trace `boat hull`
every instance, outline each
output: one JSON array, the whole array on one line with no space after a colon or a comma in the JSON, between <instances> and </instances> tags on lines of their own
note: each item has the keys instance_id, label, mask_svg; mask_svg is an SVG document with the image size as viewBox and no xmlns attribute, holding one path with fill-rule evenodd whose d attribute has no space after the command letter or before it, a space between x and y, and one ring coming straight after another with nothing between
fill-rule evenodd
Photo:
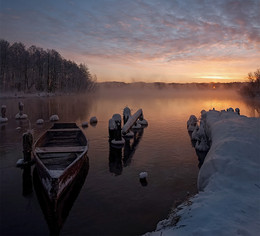
<instances>
[{"instance_id":1,"label":"boat hull","mask_svg":"<svg viewBox=\"0 0 260 236\"><path fill-rule=\"evenodd\" d=\"M74 163L65 171L63 173L60 177L56 178L51 177L50 173L49 172L45 167L39 159L38 162L36 157L36 163L35 161L37 172L38 174L41 182L46 192L46 193L51 201L55 201L60 198L60 197L70 185L75 177L76 177L83 163L87 158L87 153L83 154L82 153L82 157L79 160Z\"/></svg>"},{"instance_id":2,"label":"boat hull","mask_svg":"<svg viewBox=\"0 0 260 236\"><path fill-rule=\"evenodd\" d=\"M66 190L71 184L73 180L77 175L80 170L83 163L87 158L87 149L88 151L87 140L84 134L79 128L75 128L76 124L72 123L73 127L70 127L71 123L66 123L65 125L61 123L57 125L57 122L53 127L45 132L36 142L34 146L34 153L36 168L40 180L48 196L51 201L57 201Z\"/></svg>"}]
</instances>

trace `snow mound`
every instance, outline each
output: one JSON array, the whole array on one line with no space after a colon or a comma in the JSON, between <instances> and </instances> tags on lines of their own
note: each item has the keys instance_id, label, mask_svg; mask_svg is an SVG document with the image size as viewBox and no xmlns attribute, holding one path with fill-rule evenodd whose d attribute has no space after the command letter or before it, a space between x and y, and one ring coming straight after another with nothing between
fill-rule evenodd
<instances>
[{"instance_id":1,"label":"snow mound","mask_svg":"<svg viewBox=\"0 0 260 236\"><path fill-rule=\"evenodd\" d=\"M129 138L133 138L134 136L134 132L130 130L129 132L124 135L124 137Z\"/></svg>"},{"instance_id":2,"label":"snow mound","mask_svg":"<svg viewBox=\"0 0 260 236\"><path fill-rule=\"evenodd\" d=\"M199 193L191 199L189 204L185 203L181 205L170 215L168 219L162 221L158 224L155 232L145 234L148 235L199 235L203 236L210 235L258 235L260 230L260 161L259 157L260 149L260 118L250 118L239 115L231 110L219 112L213 110L206 113L205 118L205 125L206 133L210 135L211 141L211 147L200 170L198 178L198 185Z\"/></svg>"},{"instance_id":3,"label":"snow mound","mask_svg":"<svg viewBox=\"0 0 260 236\"><path fill-rule=\"evenodd\" d=\"M6 117L2 118L4 117L0 117L0 123L3 123L8 121L8 118Z\"/></svg>"},{"instance_id":4,"label":"snow mound","mask_svg":"<svg viewBox=\"0 0 260 236\"><path fill-rule=\"evenodd\" d=\"M27 119L28 117L28 115L27 114L23 114L17 113L15 117L15 119Z\"/></svg>"},{"instance_id":5,"label":"snow mound","mask_svg":"<svg viewBox=\"0 0 260 236\"><path fill-rule=\"evenodd\" d=\"M114 139L110 142L114 145L119 145L120 146L125 144L125 140L122 138L121 140L116 140Z\"/></svg>"},{"instance_id":6,"label":"snow mound","mask_svg":"<svg viewBox=\"0 0 260 236\"><path fill-rule=\"evenodd\" d=\"M43 124L44 122L44 120L42 119L38 119L36 122L36 124Z\"/></svg>"},{"instance_id":7,"label":"snow mound","mask_svg":"<svg viewBox=\"0 0 260 236\"><path fill-rule=\"evenodd\" d=\"M203 137L199 140L197 140L195 147L195 149L199 151L203 151L204 152L209 150L209 147L206 141L206 139L207 138Z\"/></svg>"},{"instance_id":8,"label":"snow mound","mask_svg":"<svg viewBox=\"0 0 260 236\"><path fill-rule=\"evenodd\" d=\"M189 132L193 132L197 125L198 120L196 116L195 115L191 115L188 121L187 122L187 127Z\"/></svg>"},{"instance_id":9,"label":"snow mound","mask_svg":"<svg viewBox=\"0 0 260 236\"><path fill-rule=\"evenodd\" d=\"M139 175L139 177L140 179L147 178L148 174L147 172L141 172Z\"/></svg>"},{"instance_id":10,"label":"snow mound","mask_svg":"<svg viewBox=\"0 0 260 236\"><path fill-rule=\"evenodd\" d=\"M57 115L53 115L50 117L50 121L58 121L59 120L59 116Z\"/></svg>"},{"instance_id":11,"label":"snow mound","mask_svg":"<svg viewBox=\"0 0 260 236\"><path fill-rule=\"evenodd\" d=\"M115 121L121 122L121 115L117 113L115 114L113 114L112 119Z\"/></svg>"}]
</instances>

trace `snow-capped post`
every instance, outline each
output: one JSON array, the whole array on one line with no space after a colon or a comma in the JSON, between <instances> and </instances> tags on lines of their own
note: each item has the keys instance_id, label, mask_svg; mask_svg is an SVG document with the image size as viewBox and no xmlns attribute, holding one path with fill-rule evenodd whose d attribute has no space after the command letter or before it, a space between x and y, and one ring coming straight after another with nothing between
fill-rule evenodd
<instances>
[{"instance_id":1,"label":"snow-capped post","mask_svg":"<svg viewBox=\"0 0 260 236\"><path fill-rule=\"evenodd\" d=\"M24 104L21 102L19 102L18 105L19 111L19 115L22 116L23 114L23 110Z\"/></svg>"},{"instance_id":2,"label":"snow-capped post","mask_svg":"<svg viewBox=\"0 0 260 236\"><path fill-rule=\"evenodd\" d=\"M147 186L148 184L147 179L146 179L148 175L147 172L141 172L139 175L139 179L142 186Z\"/></svg>"},{"instance_id":3,"label":"snow-capped post","mask_svg":"<svg viewBox=\"0 0 260 236\"><path fill-rule=\"evenodd\" d=\"M19 102L18 105L19 113L16 114L15 119L26 119L28 117L26 113L25 115L23 112L24 104L21 102Z\"/></svg>"},{"instance_id":4,"label":"snow-capped post","mask_svg":"<svg viewBox=\"0 0 260 236\"><path fill-rule=\"evenodd\" d=\"M131 111L129 107L125 107L123 111L123 119L124 125L125 125L129 118L130 116L131 118Z\"/></svg>"},{"instance_id":5,"label":"snow-capped post","mask_svg":"<svg viewBox=\"0 0 260 236\"><path fill-rule=\"evenodd\" d=\"M121 132L121 115L119 114L114 114L112 118L114 120L115 124L114 138L117 142L118 141L122 139Z\"/></svg>"},{"instance_id":6,"label":"snow-capped post","mask_svg":"<svg viewBox=\"0 0 260 236\"><path fill-rule=\"evenodd\" d=\"M115 138L115 131L116 127L114 119L110 119L109 122L109 139L111 140Z\"/></svg>"},{"instance_id":7,"label":"snow-capped post","mask_svg":"<svg viewBox=\"0 0 260 236\"><path fill-rule=\"evenodd\" d=\"M32 161L31 160L31 154L33 141L33 137L31 132L29 131L23 134L23 149L24 159L24 163Z\"/></svg>"}]
</instances>

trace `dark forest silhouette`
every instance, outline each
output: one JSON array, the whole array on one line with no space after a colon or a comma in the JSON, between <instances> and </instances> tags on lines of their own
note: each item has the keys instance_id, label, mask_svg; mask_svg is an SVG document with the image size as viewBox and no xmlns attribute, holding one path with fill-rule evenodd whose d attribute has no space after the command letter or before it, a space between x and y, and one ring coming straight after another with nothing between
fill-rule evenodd
<instances>
[{"instance_id":1,"label":"dark forest silhouette","mask_svg":"<svg viewBox=\"0 0 260 236\"><path fill-rule=\"evenodd\" d=\"M260 97L260 69L257 69L254 73L250 72L247 77L247 78L249 81L242 89L242 94L243 94L249 97Z\"/></svg>"},{"instance_id":2,"label":"dark forest silhouette","mask_svg":"<svg viewBox=\"0 0 260 236\"><path fill-rule=\"evenodd\" d=\"M15 91L34 92L38 91L54 93L55 92L78 92L93 88L95 77L91 75L87 66L83 64L78 65L74 62L63 58L56 50L44 50L40 47L32 46L27 49L24 44L15 42L16 43L10 44L7 40L0 39L0 91Z\"/></svg>"}]
</instances>

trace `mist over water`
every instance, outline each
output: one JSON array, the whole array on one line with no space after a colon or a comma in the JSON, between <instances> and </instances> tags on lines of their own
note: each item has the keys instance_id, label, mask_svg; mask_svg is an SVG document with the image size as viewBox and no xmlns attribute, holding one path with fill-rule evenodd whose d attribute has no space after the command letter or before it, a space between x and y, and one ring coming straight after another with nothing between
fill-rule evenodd
<instances>
[{"instance_id":1,"label":"mist over water","mask_svg":"<svg viewBox=\"0 0 260 236\"><path fill-rule=\"evenodd\" d=\"M259 117L259 103L244 100L236 91L228 90L154 89L156 88L100 88L94 94L86 95L82 94L76 95L49 97L2 98L0 103L7 106L6 116L10 120L5 124L0 124L0 129L1 213L1 225L0 231L2 235L15 235L19 234L36 235L43 234L48 236L49 228L42 210L42 206L33 187L25 196L23 170L14 167L16 162L22 155L22 135L29 127L29 123L34 131L34 140L53 124L48 121L51 115L58 114L61 122L76 122L79 126L93 116L97 117L98 123L83 130L89 142L89 167L85 181L76 198L73 198L72 206L62 226L61 235L137 235L154 230L158 221L166 218L176 201L186 200L187 192L194 195L197 191L198 159L190 141L186 126L186 122L191 114L199 116L201 110L214 109L219 110L239 107L242 115ZM122 113L125 106L129 106L133 114L137 109L142 108L144 117L148 122L148 127L136 133L136 138L129 141L122 150L115 150L109 147L108 138L108 122L114 113ZM18 112L18 101L24 102L24 113L28 114L29 120L19 121L13 119ZM148 172L147 186L143 186L139 180L139 174L142 170ZM46 121L41 127L35 123L40 117ZM18 131L16 127L22 127Z\"/></svg>"}]
</instances>

